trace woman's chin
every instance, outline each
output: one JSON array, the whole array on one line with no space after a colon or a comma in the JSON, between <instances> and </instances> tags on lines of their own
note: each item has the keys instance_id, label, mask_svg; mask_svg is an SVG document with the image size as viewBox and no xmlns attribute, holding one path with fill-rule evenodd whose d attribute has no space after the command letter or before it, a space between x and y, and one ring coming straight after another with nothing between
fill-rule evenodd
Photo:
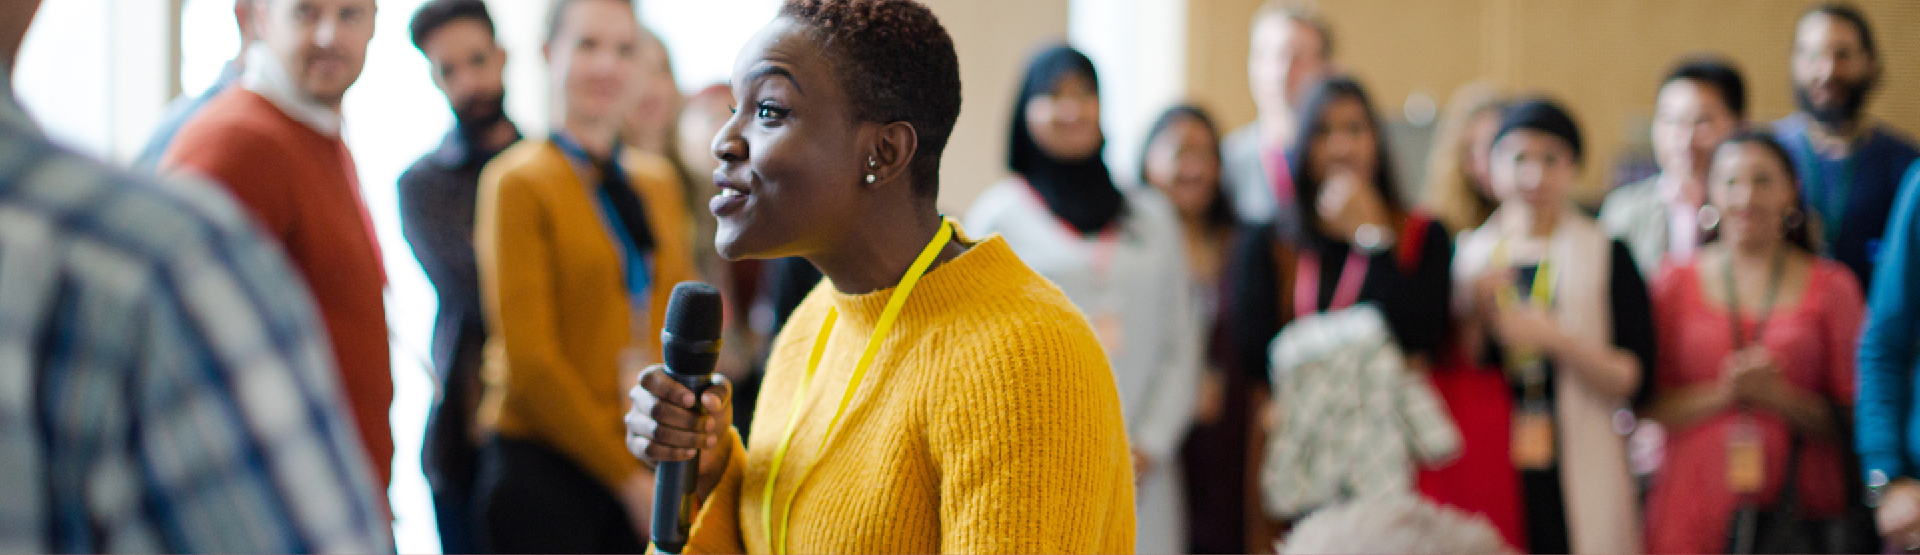
<instances>
[{"instance_id":1,"label":"woman's chin","mask_svg":"<svg viewBox=\"0 0 1920 555\"><path fill-rule=\"evenodd\" d=\"M784 256L777 253L778 249L767 241L760 240L757 234L737 223L729 222L722 219L716 229L714 244L717 253L722 257L731 261L747 259L761 259L778 258Z\"/></svg>"}]
</instances>

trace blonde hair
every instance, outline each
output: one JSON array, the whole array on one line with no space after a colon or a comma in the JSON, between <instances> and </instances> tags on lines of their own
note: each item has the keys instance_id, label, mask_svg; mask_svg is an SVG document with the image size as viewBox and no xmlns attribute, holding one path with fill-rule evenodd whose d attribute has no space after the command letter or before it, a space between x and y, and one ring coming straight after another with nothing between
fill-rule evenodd
<instances>
[{"instance_id":1,"label":"blonde hair","mask_svg":"<svg viewBox=\"0 0 1920 555\"><path fill-rule=\"evenodd\" d=\"M1452 233L1473 229L1483 224L1497 206L1498 201L1485 196L1461 161L1472 147L1471 131L1474 121L1490 113L1497 115L1507 104L1507 100L1497 94L1493 86L1483 81L1474 81L1460 87L1450 99L1446 114L1435 135L1428 157L1423 206Z\"/></svg>"},{"instance_id":2,"label":"blonde hair","mask_svg":"<svg viewBox=\"0 0 1920 555\"><path fill-rule=\"evenodd\" d=\"M1313 30L1318 37L1321 48L1321 58L1331 60L1334 54L1334 40L1331 25L1321 12L1312 3L1299 0L1267 0L1255 13L1250 26L1250 32L1269 20L1280 19L1293 22Z\"/></svg>"}]
</instances>

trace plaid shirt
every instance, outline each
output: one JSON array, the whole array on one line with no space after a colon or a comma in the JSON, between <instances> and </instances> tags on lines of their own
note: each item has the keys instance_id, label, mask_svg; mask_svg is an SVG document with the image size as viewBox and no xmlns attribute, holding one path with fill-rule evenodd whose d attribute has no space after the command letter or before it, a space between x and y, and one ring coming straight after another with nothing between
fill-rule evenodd
<instances>
[{"instance_id":1,"label":"plaid shirt","mask_svg":"<svg viewBox=\"0 0 1920 555\"><path fill-rule=\"evenodd\" d=\"M344 402L312 299L277 248L260 239L241 211L214 188L193 184L160 184L121 173L51 145L15 103L4 72L0 72L0 493L0 552L217 552L262 553L392 551L390 530Z\"/></svg>"}]
</instances>

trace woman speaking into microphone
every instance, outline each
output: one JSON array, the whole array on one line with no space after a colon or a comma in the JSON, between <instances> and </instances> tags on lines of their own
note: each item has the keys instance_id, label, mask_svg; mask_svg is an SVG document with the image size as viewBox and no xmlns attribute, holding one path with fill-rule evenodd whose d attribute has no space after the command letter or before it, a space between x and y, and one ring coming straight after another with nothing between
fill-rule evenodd
<instances>
[{"instance_id":1,"label":"woman speaking into microphone","mask_svg":"<svg viewBox=\"0 0 1920 555\"><path fill-rule=\"evenodd\" d=\"M774 343L749 445L732 429L726 390L711 390L699 400L656 368L643 373L628 420L630 450L647 461L684 461L700 453L689 553L967 552L1132 552L1135 526L1129 450L1118 397L1103 351L1086 319L1056 287L1026 267L998 236L974 240L935 210L939 161L961 106L958 64L951 38L927 8L909 0L794 0L740 52L731 77L736 113L714 140L718 251L728 259L804 256L827 277L798 308Z\"/></svg>"}]
</instances>

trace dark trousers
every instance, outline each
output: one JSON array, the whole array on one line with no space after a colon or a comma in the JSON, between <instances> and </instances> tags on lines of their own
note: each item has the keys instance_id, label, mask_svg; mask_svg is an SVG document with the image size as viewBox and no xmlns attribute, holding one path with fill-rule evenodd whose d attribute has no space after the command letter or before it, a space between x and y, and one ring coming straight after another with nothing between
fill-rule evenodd
<instances>
[{"instance_id":1,"label":"dark trousers","mask_svg":"<svg viewBox=\"0 0 1920 555\"><path fill-rule=\"evenodd\" d=\"M422 451L422 467L428 480L444 554L474 553L480 550L478 533L471 520L474 514L475 486L480 447L472 437L473 416L481 394L478 372L482 359L482 343L477 339L484 336L484 330L473 330L463 337L473 338L460 343L442 378L444 387L439 400L430 410Z\"/></svg>"},{"instance_id":2,"label":"dark trousers","mask_svg":"<svg viewBox=\"0 0 1920 555\"><path fill-rule=\"evenodd\" d=\"M480 528L481 548L493 553L642 553L646 549L620 501L610 491L561 454L535 442L496 437L483 449L478 475L475 524Z\"/></svg>"}]
</instances>

